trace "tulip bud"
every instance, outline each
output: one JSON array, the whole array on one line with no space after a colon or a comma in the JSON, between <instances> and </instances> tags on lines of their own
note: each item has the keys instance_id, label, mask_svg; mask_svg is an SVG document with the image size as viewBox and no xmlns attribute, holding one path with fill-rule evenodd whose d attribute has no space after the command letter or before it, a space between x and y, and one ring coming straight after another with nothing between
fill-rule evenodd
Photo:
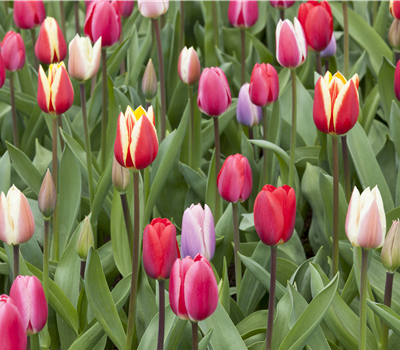
<instances>
[{"instance_id":1,"label":"tulip bud","mask_svg":"<svg viewBox=\"0 0 400 350\"><path fill-rule=\"evenodd\" d=\"M38 205L41 212L45 220L49 220L55 208L57 200L57 196L53 180L49 170L48 169L43 180L38 197Z\"/></svg>"},{"instance_id":2,"label":"tulip bud","mask_svg":"<svg viewBox=\"0 0 400 350\"><path fill-rule=\"evenodd\" d=\"M275 69L272 65L262 63L260 66L257 62L253 69L250 82L249 91L251 102L256 105L262 107L274 103L278 99L279 95L279 80L278 75Z\"/></svg>"},{"instance_id":3,"label":"tulip bud","mask_svg":"<svg viewBox=\"0 0 400 350\"><path fill-rule=\"evenodd\" d=\"M259 124L262 118L262 108L252 103L250 99L249 91L250 83L245 83L240 89L238 98L236 116L239 123L248 127L252 127Z\"/></svg>"},{"instance_id":4,"label":"tulip bud","mask_svg":"<svg viewBox=\"0 0 400 350\"><path fill-rule=\"evenodd\" d=\"M130 184L131 177L128 169L124 167L119 164L115 157L114 157L113 161L112 174L112 181L115 188L120 194L126 193L127 190Z\"/></svg>"},{"instance_id":5,"label":"tulip bud","mask_svg":"<svg viewBox=\"0 0 400 350\"><path fill-rule=\"evenodd\" d=\"M130 16L133 10L134 6L134 0L122 1L117 0L113 0L112 3L113 6L118 8L118 12L119 14L122 18L126 18Z\"/></svg>"},{"instance_id":6,"label":"tulip bud","mask_svg":"<svg viewBox=\"0 0 400 350\"><path fill-rule=\"evenodd\" d=\"M320 77L316 83L314 97L313 116L314 122L317 128L324 133L336 135L341 135L346 133L353 128L358 119L359 111L359 99L358 94L359 78L356 73L348 82L338 71L333 77L331 73L327 72L324 77Z\"/></svg>"},{"instance_id":7,"label":"tulip bud","mask_svg":"<svg viewBox=\"0 0 400 350\"><path fill-rule=\"evenodd\" d=\"M69 45L69 52L68 71L70 76L78 81L83 82L90 79L97 74L99 67L101 52L101 37L97 40L93 48L88 37L80 37L78 33Z\"/></svg>"},{"instance_id":8,"label":"tulip bud","mask_svg":"<svg viewBox=\"0 0 400 350\"><path fill-rule=\"evenodd\" d=\"M257 1L239 0L241 1L230 1L228 11L228 18L232 26L239 28L248 28L252 26L257 22L259 15L258 6Z\"/></svg>"},{"instance_id":9,"label":"tulip bud","mask_svg":"<svg viewBox=\"0 0 400 350\"><path fill-rule=\"evenodd\" d=\"M212 67L210 68L205 68L200 77L198 89L198 96L197 101L200 111L210 116L217 117L226 111L231 106L231 94L227 78L221 69L217 67Z\"/></svg>"},{"instance_id":10,"label":"tulip bud","mask_svg":"<svg viewBox=\"0 0 400 350\"><path fill-rule=\"evenodd\" d=\"M377 186L375 186L371 192L369 187L362 192L361 197L357 188L355 186L354 188L348 208L345 225L346 234L350 242L353 246L360 247L365 249L378 248L382 246L384 242L386 231L386 218L382 198Z\"/></svg>"},{"instance_id":11,"label":"tulip bud","mask_svg":"<svg viewBox=\"0 0 400 350\"><path fill-rule=\"evenodd\" d=\"M108 47L114 45L119 40L121 32L121 21L118 13L109 1L104 0L100 1L94 1L88 6L86 14L84 29L84 33L89 37L92 42L96 42L101 36L102 40L101 43L103 47Z\"/></svg>"},{"instance_id":12,"label":"tulip bud","mask_svg":"<svg viewBox=\"0 0 400 350\"><path fill-rule=\"evenodd\" d=\"M294 25L288 20L282 21L281 19L278 23L276 31L276 58L280 65L293 70L303 64L307 56L307 43L303 28L297 18L294 18Z\"/></svg>"},{"instance_id":13,"label":"tulip bud","mask_svg":"<svg viewBox=\"0 0 400 350\"><path fill-rule=\"evenodd\" d=\"M394 19L390 27L388 34L388 40L390 45L395 49L400 49L400 20L396 19Z\"/></svg>"},{"instance_id":14,"label":"tulip bud","mask_svg":"<svg viewBox=\"0 0 400 350\"><path fill-rule=\"evenodd\" d=\"M330 42L326 48L320 53L322 58L328 58L334 56L336 52L337 46L336 40L334 35L332 35Z\"/></svg>"},{"instance_id":15,"label":"tulip bud","mask_svg":"<svg viewBox=\"0 0 400 350\"><path fill-rule=\"evenodd\" d=\"M56 20L51 17L47 17L43 22L41 26L38 38L35 45L35 54L39 61L45 64L49 64L56 63L60 62L64 60L67 54L67 46L64 37L60 28Z\"/></svg>"},{"instance_id":16,"label":"tulip bud","mask_svg":"<svg viewBox=\"0 0 400 350\"><path fill-rule=\"evenodd\" d=\"M141 15L147 18L153 18L153 19L157 18L167 12L167 11L169 7L169 1L167 0L159 0L155 1L143 0L138 0L138 8Z\"/></svg>"},{"instance_id":17,"label":"tulip bud","mask_svg":"<svg viewBox=\"0 0 400 350\"><path fill-rule=\"evenodd\" d=\"M179 56L178 65L178 73L180 78L183 83L190 86L195 85L199 81L201 70L200 62L197 54L195 50L191 46L188 50L186 45L182 50Z\"/></svg>"},{"instance_id":18,"label":"tulip bud","mask_svg":"<svg viewBox=\"0 0 400 350\"><path fill-rule=\"evenodd\" d=\"M2 54L5 67L7 71L14 72L22 69L25 63L25 46L23 41L21 35L12 31L9 31L2 40L1 45Z\"/></svg>"},{"instance_id":19,"label":"tulip bud","mask_svg":"<svg viewBox=\"0 0 400 350\"><path fill-rule=\"evenodd\" d=\"M20 0L18 1L14 1L13 12L13 16L15 24L18 28L31 30L38 26L42 23L46 16L45 8L43 1L39 0L29 1L24 1Z\"/></svg>"},{"instance_id":20,"label":"tulip bud","mask_svg":"<svg viewBox=\"0 0 400 350\"><path fill-rule=\"evenodd\" d=\"M48 305L42 285L38 278L34 276L17 276L12 285L10 291L10 296L18 309L25 329L28 335L36 334L43 329L47 321L48 313Z\"/></svg>"},{"instance_id":21,"label":"tulip bud","mask_svg":"<svg viewBox=\"0 0 400 350\"><path fill-rule=\"evenodd\" d=\"M9 245L17 245L29 241L33 236L35 229L35 223L33 215L28 202L26 198L20 190L18 190L13 184L6 197L2 191L0 198L0 240Z\"/></svg>"},{"instance_id":22,"label":"tulip bud","mask_svg":"<svg viewBox=\"0 0 400 350\"><path fill-rule=\"evenodd\" d=\"M142 83L142 91L145 96L146 100L146 101L151 102L152 100L157 94L158 85L157 80L156 73L151 59L150 59L147 65L143 76Z\"/></svg>"},{"instance_id":23,"label":"tulip bud","mask_svg":"<svg viewBox=\"0 0 400 350\"><path fill-rule=\"evenodd\" d=\"M390 273L395 273L400 266L400 234L399 219L395 220L397 221L393 221L392 225L387 235L382 248L381 255L381 259L382 263L386 269Z\"/></svg>"},{"instance_id":24,"label":"tulip bud","mask_svg":"<svg viewBox=\"0 0 400 350\"><path fill-rule=\"evenodd\" d=\"M4 63L3 58L1 52L0 53L0 88L4 85L6 78L6 72Z\"/></svg>"},{"instance_id":25,"label":"tulip bud","mask_svg":"<svg viewBox=\"0 0 400 350\"><path fill-rule=\"evenodd\" d=\"M216 279L212 267L206 258L199 253L194 259L188 256L182 260L176 259L171 271L171 276L169 286L169 300L172 311L181 319L197 322L204 320L213 314L217 307L218 303L218 288Z\"/></svg>"},{"instance_id":26,"label":"tulip bud","mask_svg":"<svg viewBox=\"0 0 400 350\"><path fill-rule=\"evenodd\" d=\"M22 319L17 307L12 299L8 296L4 294L0 296L0 330L1 348L5 350L25 350L27 345L27 337Z\"/></svg>"},{"instance_id":27,"label":"tulip bud","mask_svg":"<svg viewBox=\"0 0 400 350\"><path fill-rule=\"evenodd\" d=\"M74 91L69 77L63 62L56 64L51 64L49 68L49 73L47 78L41 65L39 68L37 100L39 107L46 113L53 115L59 115L67 111L72 106L74 98Z\"/></svg>"},{"instance_id":28,"label":"tulip bud","mask_svg":"<svg viewBox=\"0 0 400 350\"><path fill-rule=\"evenodd\" d=\"M399 19L400 21L400 1L398 0L394 0L396 1L390 1L389 4L389 8L390 12L394 18Z\"/></svg>"},{"instance_id":29,"label":"tulip bud","mask_svg":"<svg viewBox=\"0 0 400 350\"><path fill-rule=\"evenodd\" d=\"M176 230L174 225L167 219L156 218L152 220L151 224L147 225L143 234L143 262L144 268L148 276L152 278L161 280L170 278L170 274L172 266L176 259L180 257L178 245L176 238Z\"/></svg>"},{"instance_id":30,"label":"tulip bud","mask_svg":"<svg viewBox=\"0 0 400 350\"><path fill-rule=\"evenodd\" d=\"M294 1L289 1L285 0L273 1L271 0L269 1L272 7L282 10L289 8L296 2Z\"/></svg>"},{"instance_id":31,"label":"tulip bud","mask_svg":"<svg viewBox=\"0 0 400 350\"><path fill-rule=\"evenodd\" d=\"M95 245L94 244L94 237L92 228L89 217L87 215L84 220L77 244L76 248L77 254L78 252L79 257L82 261L86 261L90 247Z\"/></svg>"},{"instance_id":32,"label":"tulip bud","mask_svg":"<svg viewBox=\"0 0 400 350\"><path fill-rule=\"evenodd\" d=\"M254 220L256 231L259 237L264 244L271 246L282 244L288 241L292 236L294 230L296 214L296 198L294 189L286 185L276 188L271 185L265 185L256 198L254 205Z\"/></svg>"},{"instance_id":33,"label":"tulip bud","mask_svg":"<svg viewBox=\"0 0 400 350\"><path fill-rule=\"evenodd\" d=\"M184 211L182 222L181 245L182 256L189 256L193 258L198 254L202 254L208 260L212 260L215 252L215 246L216 242L213 216L209 207L205 204L203 209L200 204L192 205Z\"/></svg>"},{"instance_id":34,"label":"tulip bud","mask_svg":"<svg viewBox=\"0 0 400 350\"><path fill-rule=\"evenodd\" d=\"M400 61L398 61L396 65L394 80L394 88L396 97L400 102L400 67L399 63Z\"/></svg>"},{"instance_id":35,"label":"tulip bud","mask_svg":"<svg viewBox=\"0 0 400 350\"><path fill-rule=\"evenodd\" d=\"M217 185L219 193L224 200L234 203L239 201L242 202L248 199L252 190L252 173L250 165L246 157L245 157L240 154L236 154L228 157L225 161L221 169L217 178Z\"/></svg>"}]
</instances>

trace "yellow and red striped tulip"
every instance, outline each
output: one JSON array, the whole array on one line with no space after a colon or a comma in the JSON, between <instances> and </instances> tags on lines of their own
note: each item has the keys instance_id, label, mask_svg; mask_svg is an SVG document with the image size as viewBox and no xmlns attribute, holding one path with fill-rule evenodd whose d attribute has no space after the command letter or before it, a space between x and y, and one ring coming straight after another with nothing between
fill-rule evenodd
<instances>
[{"instance_id":1,"label":"yellow and red striped tulip","mask_svg":"<svg viewBox=\"0 0 400 350\"><path fill-rule=\"evenodd\" d=\"M156 158L158 151L158 141L155 126L155 120L152 106L150 106L147 112L140 105L134 112L130 106L128 106L125 115L121 112L118 119L117 134L114 149L114 155L119 164L127 168L138 170L148 167Z\"/></svg>"},{"instance_id":2,"label":"yellow and red striped tulip","mask_svg":"<svg viewBox=\"0 0 400 350\"><path fill-rule=\"evenodd\" d=\"M328 134L337 135L345 134L355 126L359 115L359 99L358 94L359 78L356 73L348 82L339 71L334 76L328 71L324 77L320 77L316 84L314 97L313 116L314 122L317 128L321 131Z\"/></svg>"}]
</instances>

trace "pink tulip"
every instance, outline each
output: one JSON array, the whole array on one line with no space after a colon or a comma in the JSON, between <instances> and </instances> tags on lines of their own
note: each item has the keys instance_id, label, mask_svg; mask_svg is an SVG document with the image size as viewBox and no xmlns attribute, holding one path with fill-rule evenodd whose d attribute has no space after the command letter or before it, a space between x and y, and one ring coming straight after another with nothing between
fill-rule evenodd
<instances>
[{"instance_id":1,"label":"pink tulip","mask_svg":"<svg viewBox=\"0 0 400 350\"><path fill-rule=\"evenodd\" d=\"M6 70L13 72L17 71L22 69L25 63L25 46L23 41L21 35L12 31L9 31L2 40L1 45L3 59Z\"/></svg>"},{"instance_id":2,"label":"pink tulip","mask_svg":"<svg viewBox=\"0 0 400 350\"><path fill-rule=\"evenodd\" d=\"M129 17L132 13L134 6L134 2L133 0L123 1L117 0L113 0L112 3L115 8L115 5L118 9L119 13L121 17L125 18Z\"/></svg>"},{"instance_id":3,"label":"pink tulip","mask_svg":"<svg viewBox=\"0 0 400 350\"><path fill-rule=\"evenodd\" d=\"M10 295L19 310L27 335L35 334L42 330L47 322L48 308L46 299L42 285L36 276L18 276L13 283L10 290Z\"/></svg>"},{"instance_id":4,"label":"pink tulip","mask_svg":"<svg viewBox=\"0 0 400 350\"><path fill-rule=\"evenodd\" d=\"M1 52L0 53L0 88L4 85L6 78L6 71L3 58Z\"/></svg>"},{"instance_id":5,"label":"pink tulip","mask_svg":"<svg viewBox=\"0 0 400 350\"><path fill-rule=\"evenodd\" d=\"M24 1L20 0L18 1L14 1L13 14L14 21L16 26L21 29L33 29L38 26L42 23L46 16L45 9L43 1L38 0L30 1Z\"/></svg>"},{"instance_id":6,"label":"pink tulip","mask_svg":"<svg viewBox=\"0 0 400 350\"><path fill-rule=\"evenodd\" d=\"M218 286L211 266L207 259L199 253L194 259L188 256L182 260L176 259L171 271L169 290L169 300L172 311L180 318L194 322L202 321L212 315L216 309L218 304Z\"/></svg>"},{"instance_id":7,"label":"pink tulip","mask_svg":"<svg viewBox=\"0 0 400 350\"><path fill-rule=\"evenodd\" d=\"M180 78L183 83L190 86L195 84L199 81L201 70L200 62L197 54L195 50L191 46L188 50L186 45L182 50L179 56L178 63L178 73Z\"/></svg>"},{"instance_id":8,"label":"pink tulip","mask_svg":"<svg viewBox=\"0 0 400 350\"><path fill-rule=\"evenodd\" d=\"M270 0L270 4L275 8L283 10L291 7L296 2L294 1L281 0L277 1Z\"/></svg>"},{"instance_id":9,"label":"pink tulip","mask_svg":"<svg viewBox=\"0 0 400 350\"><path fill-rule=\"evenodd\" d=\"M158 0L154 1L146 0L138 0L138 5L139 11L141 15L147 18L157 18L161 15L167 12L167 11L169 7L169 1L167 0Z\"/></svg>"},{"instance_id":10,"label":"pink tulip","mask_svg":"<svg viewBox=\"0 0 400 350\"><path fill-rule=\"evenodd\" d=\"M251 102L256 105L262 107L270 104L275 102L279 96L279 80L278 75L275 69L272 65L263 63L260 66L257 62L253 69L250 82L249 91Z\"/></svg>"},{"instance_id":11,"label":"pink tulip","mask_svg":"<svg viewBox=\"0 0 400 350\"><path fill-rule=\"evenodd\" d=\"M258 6L257 1L252 1L243 0L239 1L230 1L229 5L228 14L228 18L233 27L240 28L248 28L252 26L257 22L259 15Z\"/></svg>"}]
</instances>

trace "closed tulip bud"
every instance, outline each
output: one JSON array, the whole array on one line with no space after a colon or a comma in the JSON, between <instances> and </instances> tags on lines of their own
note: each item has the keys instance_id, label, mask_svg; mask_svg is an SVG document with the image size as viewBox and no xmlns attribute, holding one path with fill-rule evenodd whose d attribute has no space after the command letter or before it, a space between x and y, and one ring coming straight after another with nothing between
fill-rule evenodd
<instances>
[{"instance_id":1,"label":"closed tulip bud","mask_svg":"<svg viewBox=\"0 0 400 350\"><path fill-rule=\"evenodd\" d=\"M1 52L0 53L0 88L4 85L6 78L6 71L3 59Z\"/></svg>"},{"instance_id":2,"label":"closed tulip bud","mask_svg":"<svg viewBox=\"0 0 400 350\"><path fill-rule=\"evenodd\" d=\"M312 0L301 4L299 8L298 18L304 30L308 46L313 51L320 52L327 47L331 39L333 32L333 18L330 6L327 1L323 1L319 2Z\"/></svg>"},{"instance_id":3,"label":"closed tulip bud","mask_svg":"<svg viewBox=\"0 0 400 350\"><path fill-rule=\"evenodd\" d=\"M182 256L189 256L193 258L198 254L202 254L208 260L212 260L215 252L215 246L216 242L213 216L209 207L205 204L203 209L200 204L192 205L184 211L182 222L181 247Z\"/></svg>"},{"instance_id":4,"label":"closed tulip bud","mask_svg":"<svg viewBox=\"0 0 400 350\"><path fill-rule=\"evenodd\" d=\"M171 269L176 259L180 257L178 245L176 238L176 227L167 219L156 218L146 227L143 234L143 262L144 268L148 276L154 279L162 280L170 278Z\"/></svg>"},{"instance_id":5,"label":"closed tulip bud","mask_svg":"<svg viewBox=\"0 0 400 350\"><path fill-rule=\"evenodd\" d=\"M119 14L122 18L126 18L130 16L132 13L134 6L134 0L122 1L117 0L113 0L112 3L115 8L115 5L118 9Z\"/></svg>"},{"instance_id":6,"label":"closed tulip bud","mask_svg":"<svg viewBox=\"0 0 400 350\"><path fill-rule=\"evenodd\" d=\"M74 91L69 77L63 62L50 65L48 77L47 78L41 65L39 68L37 98L39 107L46 113L53 115L59 115L66 112L72 106L74 98Z\"/></svg>"},{"instance_id":7,"label":"closed tulip bud","mask_svg":"<svg viewBox=\"0 0 400 350\"><path fill-rule=\"evenodd\" d=\"M12 31L8 31L1 43L1 48L4 64L7 71L14 72L22 69L25 63L25 46L23 41L21 35Z\"/></svg>"},{"instance_id":8,"label":"closed tulip bud","mask_svg":"<svg viewBox=\"0 0 400 350\"><path fill-rule=\"evenodd\" d=\"M288 20L282 21L281 19L278 23L276 31L276 58L280 65L293 70L303 64L307 56L307 43L303 28L297 18L294 18L294 25Z\"/></svg>"},{"instance_id":9,"label":"closed tulip bud","mask_svg":"<svg viewBox=\"0 0 400 350\"><path fill-rule=\"evenodd\" d=\"M296 2L294 1L286 1L284 0L274 1L271 0L269 1L272 7L282 10L289 8Z\"/></svg>"},{"instance_id":10,"label":"closed tulip bud","mask_svg":"<svg viewBox=\"0 0 400 350\"><path fill-rule=\"evenodd\" d=\"M114 155L119 164L129 169L140 170L149 166L156 158L158 151L158 141L155 126L155 120L152 106L150 106L147 112L140 105L134 112L130 106L128 106L125 115L121 112L118 119L116 140L114 147Z\"/></svg>"},{"instance_id":11,"label":"closed tulip bud","mask_svg":"<svg viewBox=\"0 0 400 350\"><path fill-rule=\"evenodd\" d=\"M395 49L400 49L400 20L399 20L395 18L392 23L389 30L388 35L388 40L390 45Z\"/></svg>"},{"instance_id":12,"label":"closed tulip bud","mask_svg":"<svg viewBox=\"0 0 400 350\"><path fill-rule=\"evenodd\" d=\"M294 230L296 214L296 198L294 189L286 185L276 188L271 185L265 185L256 198L254 205L254 220L256 231L259 237L264 244L271 246L282 244L288 241L292 236Z\"/></svg>"},{"instance_id":13,"label":"closed tulip bud","mask_svg":"<svg viewBox=\"0 0 400 350\"><path fill-rule=\"evenodd\" d=\"M240 89L238 98L236 116L239 123L248 127L252 127L259 124L262 118L262 108L252 103L249 93L249 89L250 85L249 83L245 83Z\"/></svg>"},{"instance_id":14,"label":"closed tulip bud","mask_svg":"<svg viewBox=\"0 0 400 350\"><path fill-rule=\"evenodd\" d=\"M94 246L94 237L92 228L89 217L86 216L84 220L77 244L76 249L77 253L79 257L82 261L86 261L90 247Z\"/></svg>"},{"instance_id":15,"label":"closed tulip bud","mask_svg":"<svg viewBox=\"0 0 400 350\"><path fill-rule=\"evenodd\" d=\"M2 191L0 198L0 240L9 245L17 245L29 241L33 235L35 230L35 223L33 215L26 197L13 184L6 197Z\"/></svg>"},{"instance_id":16,"label":"closed tulip bud","mask_svg":"<svg viewBox=\"0 0 400 350\"><path fill-rule=\"evenodd\" d=\"M78 81L83 82L90 79L97 74L99 67L101 52L101 37L97 40L93 48L90 41L88 37L80 37L78 33L69 45L69 52L68 71L70 76Z\"/></svg>"},{"instance_id":17,"label":"closed tulip bud","mask_svg":"<svg viewBox=\"0 0 400 350\"><path fill-rule=\"evenodd\" d=\"M56 206L57 198L55 187L52 177L48 169L44 178L39 192L38 199L38 205L41 212L45 220L49 220Z\"/></svg>"},{"instance_id":18,"label":"closed tulip bud","mask_svg":"<svg viewBox=\"0 0 400 350\"><path fill-rule=\"evenodd\" d=\"M399 63L400 61L398 61L396 65L394 80L394 86L395 94L397 99L400 100L400 67Z\"/></svg>"},{"instance_id":19,"label":"closed tulip bud","mask_svg":"<svg viewBox=\"0 0 400 350\"><path fill-rule=\"evenodd\" d=\"M143 76L142 83L142 91L145 96L146 101L150 102L157 94L158 84L155 70L151 59L150 59L147 65Z\"/></svg>"},{"instance_id":20,"label":"closed tulip bud","mask_svg":"<svg viewBox=\"0 0 400 350\"><path fill-rule=\"evenodd\" d=\"M39 61L45 64L49 64L56 63L60 62L64 60L67 54L67 46L64 37L60 28L56 20L51 17L47 17L43 22L41 26L38 38L35 45L35 54Z\"/></svg>"},{"instance_id":21,"label":"closed tulip bud","mask_svg":"<svg viewBox=\"0 0 400 350\"><path fill-rule=\"evenodd\" d=\"M157 18L167 12L167 11L169 7L169 1L167 0L159 0L155 1L143 0L138 0L138 8L141 15L147 18Z\"/></svg>"},{"instance_id":22,"label":"closed tulip bud","mask_svg":"<svg viewBox=\"0 0 400 350\"><path fill-rule=\"evenodd\" d=\"M201 68L199 59L197 54L195 50L191 46L188 50L186 45L182 50L179 56L178 63L178 73L180 78L183 83L189 86L195 85L199 80L201 72Z\"/></svg>"},{"instance_id":23,"label":"closed tulip bud","mask_svg":"<svg viewBox=\"0 0 400 350\"><path fill-rule=\"evenodd\" d=\"M197 101L200 111L210 116L217 117L226 111L231 106L231 94L227 78L221 69L217 67L212 67L210 68L205 68L200 77L198 89L198 96Z\"/></svg>"},{"instance_id":24,"label":"closed tulip bud","mask_svg":"<svg viewBox=\"0 0 400 350\"><path fill-rule=\"evenodd\" d=\"M10 291L10 296L18 309L25 329L28 335L36 334L43 329L47 321L48 313L48 307L44 291L41 283L37 277L33 276L17 276L12 285Z\"/></svg>"},{"instance_id":25,"label":"closed tulip bud","mask_svg":"<svg viewBox=\"0 0 400 350\"><path fill-rule=\"evenodd\" d=\"M322 58L328 58L333 56L336 54L337 46L336 40L334 35L332 35L330 42L326 48L320 53Z\"/></svg>"},{"instance_id":26,"label":"closed tulip bud","mask_svg":"<svg viewBox=\"0 0 400 350\"><path fill-rule=\"evenodd\" d=\"M346 234L350 242L353 246L360 247L365 249L378 248L382 246L384 242L386 231L386 218L382 198L377 186L375 186L371 192L369 187L362 192L361 197L357 188L355 186L354 188L348 208L345 225Z\"/></svg>"},{"instance_id":27,"label":"closed tulip bud","mask_svg":"<svg viewBox=\"0 0 400 350\"><path fill-rule=\"evenodd\" d=\"M356 73L348 82L339 71L334 76L328 71L324 77L320 77L317 82L315 88L313 112L314 123L319 130L325 133L335 135L341 135L346 133L354 127L358 119L359 111L359 99L358 94L359 78Z\"/></svg>"},{"instance_id":28,"label":"closed tulip bud","mask_svg":"<svg viewBox=\"0 0 400 350\"><path fill-rule=\"evenodd\" d=\"M42 0L26 1L19 0L14 2L13 11L13 16L15 24L18 28L23 29L33 29L41 24L45 18L46 14L44 4Z\"/></svg>"},{"instance_id":29,"label":"closed tulip bud","mask_svg":"<svg viewBox=\"0 0 400 350\"><path fill-rule=\"evenodd\" d=\"M4 294L0 296L0 328L1 350L25 350L27 345L27 339L26 330L17 307L12 299Z\"/></svg>"},{"instance_id":30,"label":"closed tulip bud","mask_svg":"<svg viewBox=\"0 0 400 350\"><path fill-rule=\"evenodd\" d=\"M236 154L228 157L225 161L217 177L217 185L220 196L227 201L233 203L246 201L252 192L252 173L250 165L246 157L245 157L240 154Z\"/></svg>"},{"instance_id":31,"label":"closed tulip bud","mask_svg":"<svg viewBox=\"0 0 400 350\"><path fill-rule=\"evenodd\" d=\"M394 0L396 1L390 1L389 4L389 8L390 12L394 18L399 19L400 19L400 1L398 0Z\"/></svg>"},{"instance_id":32,"label":"closed tulip bud","mask_svg":"<svg viewBox=\"0 0 400 350\"><path fill-rule=\"evenodd\" d=\"M381 255L381 259L382 263L386 269L390 273L395 273L400 266L400 234L399 219L395 220L397 221L393 221L392 225L387 235L382 248Z\"/></svg>"},{"instance_id":33,"label":"closed tulip bud","mask_svg":"<svg viewBox=\"0 0 400 350\"><path fill-rule=\"evenodd\" d=\"M128 169L124 167L119 164L115 157L114 157L113 161L112 174L112 181L115 189L121 194L126 193L127 190L130 184L131 177Z\"/></svg>"},{"instance_id":34,"label":"closed tulip bud","mask_svg":"<svg viewBox=\"0 0 400 350\"><path fill-rule=\"evenodd\" d=\"M253 69L250 82L249 90L250 98L253 104L262 107L270 104L275 102L279 96L279 80L278 75L275 69L272 65L262 63L260 66L257 62Z\"/></svg>"},{"instance_id":35,"label":"closed tulip bud","mask_svg":"<svg viewBox=\"0 0 400 350\"><path fill-rule=\"evenodd\" d=\"M89 37L92 42L96 42L101 36L102 40L101 43L103 47L108 47L114 45L119 40L121 32L121 21L118 12L115 8L109 1L103 0L101 1L94 1L89 5L87 9L84 27L84 33Z\"/></svg>"},{"instance_id":36,"label":"closed tulip bud","mask_svg":"<svg viewBox=\"0 0 400 350\"><path fill-rule=\"evenodd\" d=\"M218 303L218 288L216 279L212 267L206 258L199 253L194 259L188 256L181 260L177 258L172 268L169 286L169 300L172 311L181 319L197 322L204 320L213 314L217 307Z\"/></svg>"},{"instance_id":37,"label":"closed tulip bud","mask_svg":"<svg viewBox=\"0 0 400 350\"><path fill-rule=\"evenodd\" d=\"M259 15L258 6L257 1L239 0L241 1L230 1L228 11L228 18L232 26L239 28L248 28L252 26L257 22Z\"/></svg>"}]
</instances>

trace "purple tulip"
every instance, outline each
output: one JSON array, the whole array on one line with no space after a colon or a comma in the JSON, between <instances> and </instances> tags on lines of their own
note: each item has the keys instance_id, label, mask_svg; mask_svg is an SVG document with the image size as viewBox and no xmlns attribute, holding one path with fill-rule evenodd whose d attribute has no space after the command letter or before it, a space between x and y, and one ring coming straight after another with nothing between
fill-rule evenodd
<instances>
[{"instance_id":1,"label":"purple tulip","mask_svg":"<svg viewBox=\"0 0 400 350\"><path fill-rule=\"evenodd\" d=\"M241 87L238 98L236 116L239 123L243 125L248 127L252 127L259 124L262 118L262 108L252 103L250 99L249 90L250 84L246 83Z\"/></svg>"},{"instance_id":2,"label":"purple tulip","mask_svg":"<svg viewBox=\"0 0 400 350\"><path fill-rule=\"evenodd\" d=\"M214 222L212 213L209 207L205 203L205 208L203 209L200 204L194 205L192 204L184 213L182 222L181 245L181 249L182 257L189 256L193 258L198 254L201 254L207 258L207 260L211 261L215 252L215 242L216 244Z\"/></svg>"},{"instance_id":3,"label":"purple tulip","mask_svg":"<svg viewBox=\"0 0 400 350\"><path fill-rule=\"evenodd\" d=\"M334 35L333 33L330 41L327 47L322 51L321 52L321 57L324 58L328 58L334 56L336 52L337 47L336 40Z\"/></svg>"}]
</instances>

